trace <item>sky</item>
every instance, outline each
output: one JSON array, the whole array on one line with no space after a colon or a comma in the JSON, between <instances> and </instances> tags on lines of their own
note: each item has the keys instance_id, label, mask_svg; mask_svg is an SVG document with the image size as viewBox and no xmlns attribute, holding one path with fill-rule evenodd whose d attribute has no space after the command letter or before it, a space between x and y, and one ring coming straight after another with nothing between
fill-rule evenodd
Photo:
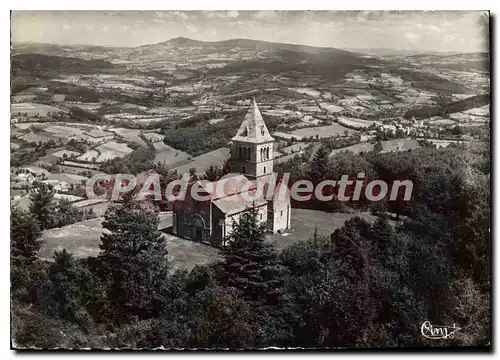
<instances>
[{"instance_id":1,"label":"sky","mask_svg":"<svg viewBox=\"0 0 500 360\"><path fill-rule=\"evenodd\" d=\"M278 11L230 11L16 11L11 13L11 42L35 42L65 44L81 44L107 46L137 46L161 42L177 37L184 37L204 41L216 41L234 38L243 38L276 42L326 47L361 49L386 48L419 51L452 51L465 52L488 51L488 32L489 20L487 12L472 11Z\"/></svg>"}]
</instances>

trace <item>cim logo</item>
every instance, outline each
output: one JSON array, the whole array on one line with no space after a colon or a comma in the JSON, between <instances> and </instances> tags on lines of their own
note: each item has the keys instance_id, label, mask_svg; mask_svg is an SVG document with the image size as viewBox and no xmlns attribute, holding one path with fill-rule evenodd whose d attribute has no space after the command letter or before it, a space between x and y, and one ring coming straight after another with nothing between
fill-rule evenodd
<instances>
[{"instance_id":1,"label":"cim logo","mask_svg":"<svg viewBox=\"0 0 500 360\"><path fill-rule=\"evenodd\" d=\"M437 340L435 339L453 339L455 334L460 328L453 324L453 326L439 325L432 325L429 321L425 321L421 327L421 333L425 338Z\"/></svg>"}]
</instances>

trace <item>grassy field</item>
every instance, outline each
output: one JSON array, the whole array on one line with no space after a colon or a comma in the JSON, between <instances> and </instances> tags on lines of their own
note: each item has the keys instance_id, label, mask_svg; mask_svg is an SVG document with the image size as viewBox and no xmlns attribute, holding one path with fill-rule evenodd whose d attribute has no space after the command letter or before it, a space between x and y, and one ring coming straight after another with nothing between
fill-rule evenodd
<instances>
[{"instance_id":1,"label":"grassy field","mask_svg":"<svg viewBox=\"0 0 500 360\"><path fill-rule=\"evenodd\" d=\"M368 213L357 213L353 214L341 213L329 213L321 211L302 209L292 209L292 215L291 228L288 233L282 234L273 234L268 235L269 241L273 243L279 251L280 250L296 242L306 240L313 236L315 228L318 227L318 234L328 236L335 230L343 226L346 221L355 216L359 216L369 221L375 220L374 216Z\"/></svg>"},{"instance_id":2,"label":"grassy field","mask_svg":"<svg viewBox=\"0 0 500 360\"><path fill-rule=\"evenodd\" d=\"M382 151L380 152L402 151L416 149L420 147L417 140L411 139L392 139L394 140L383 141L381 142L383 147Z\"/></svg>"},{"instance_id":3,"label":"grassy field","mask_svg":"<svg viewBox=\"0 0 500 360\"><path fill-rule=\"evenodd\" d=\"M107 160L116 158L117 157L123 157L133 151L133 149L129 148L126 144L113 142L109 142L99 146L96 148L100 153L100 154L96 161L99 162L103 162Z\"/></svg>"},{"instance_id":4,"label":"grassy field","mask_svg":"<svg viewBox=\"0 0 500 360\"><path fill-rule=\"evenodd\" d=\"M185 152L176 149L165 144L162 140L154 143L155 151L155 157L154 162L156 163L160 162L168 166L188 160L191 156Z\"/></svg>"},{"instance_id":5,"label":"grassy field","mask_svg":"<svg viewBox=\"0 0 500 360\"><path fill-rule=\"evenodd\" d=\"M150 141L155 142L163 141L164 137L165 137L164 135L152 132L142 134L144 135L142 136Z\"/></svg>"},{"instance_id":6,"label":"grassy field","mask_svg":"<svg viewBox=\"0 0 500 360\"><path fill-rule=\"evenodd\" d=\"M99 255L100 238L103 232L102 224L103 218L97 218L59 228L47 230L42 235L43 244L39 256L45 259L51 259L55 250L60 250L64 248L79 258ZM306 240L312 236L317 225L319 234L328 236L336 229L342 227L345 221L355 216L359 216L371 222L375 218L367 213L348 214L340 213L328 213L319 211L300 209L292 209L292 228L287 234L270 234L266 237L280 250L298 241ZM199 264L205 264L222 259L218 249L204 244L166 234L168 253L168 259L172 266L171 271L178 269L190 269ZM164 226L171 224L171 213L160 213L160 221Z\"/></svg>"},{"instance_id":7,"label":"grassy field","mask_svg":"<svg viewBox=\"0 0 500 360\"><path fill-rule=\"evenodd\" d=\"M45 127L45 131L50 133L58 137L69 137L75 135L81 135L84 131L76 127L63 126L59 125L54 125L46 128Z\"/></svg>"},{"instance_id":8,"label":"grassy field","mask_svg":"<svg viewBox=\"0 0 500 360\"><path fill-rule=\"evenodd\" d=\"M193 158L192 161L177 167L174 169L180 174L188 173L192 167L199 174L203 173L212 165L215 167L222 167L226 161L230 158L230 152L228 148L220 148L215 150Z\"/></svg>"},{"instance_id":9,"label":"grassy field","mask_svg":"<svg viewBox=\"0 0 500 360\"><path fill-rule=\"evenodd\" d=\"M331 125L329 125L309 128L305 128L294 130L291 134L302 138L307 137L317 137L322 138L329 137L337 135L344 135L346 131L349 133L355 132L355 131L347 128L339 124L335 123Z\"/></svg>"},{"instance_id":10,"label":"grassy field","mask_svg":"<svg viewBox=\"0 0 500 360\"><path fill-rule=\"evenodd\" d=\"M140 130L135 129L117 128L112 128L108 130L112 132L113 132L122 137L126 140L135 143L142 146L146 146L146 144L142 138L140 136Z\"/></svg>"},{"instance_id":11,"label":"grassy field","mask_svg":"<svg viewBox=\"0 0 500 360\"><path fill-rule=\"evenodd\" d=\"M100 251L99 246L100 242L100 238L104 231L102 224L103 218L97 218L66 226L61 228L51 229L44 232L42 237L43 245L39 255L45 259L51 259L55 250L61 250L64 248L79 258L98 255ZM171 271L184 268L189 269L198 264L203 264L215 261L220 258L218 249L189 240L178 238L174 236L166 234L168 253L168 259L171 265ZM171 214L163 213L160 218L162 223L171 222Z\"/></svg>"},{"instance_id":12,"label":"grassy field","mask_svg":"<svg viewBox=\"0 0 500 360\"><path fill-rule=\"evenodd\" d=\"M35 116L33 115L46 116L48 112L55 113L62 112L62 110L58 108L51 106L43 104L33 103L16 103L11 105L11 111L12 115L16 115L22 113L27 113L28 116Z\"/></svg>"},{"instance_id":13,"label":"grassy field","mask_svg":"<svg viewBox=\"0 0 500 360\"><path fill-rule=\"evenodd\" d=\"M342 148L332 150L329 156L333 156L336 154L347 151L352 153L354 154L358 154L361 152L369 152L373 150L374 146L374 144L368 143L361 143Z\"/></svg>"},{"instance_id":14,"label":"grassy field","mask_svg":"<svg viewBox=\"0 0 500 360\"><path fill-rule=\"evenodd\" d=\"M340 125L356 129L363 129L367 128L373 124L374 123L380 126L380 122L374 121L364 120L360 119L343 117L339 117L338 121Z\"/></svg>"},{"instance_id":15,"label":"grassy field","mask_svg":"<svg viewBox=\"0 0 500 360\"><path fill-rule=\"evenodd\" d=\"M331 113L334 113L344 111L344 108L343 108L339 106L327 103L320 103L321 108L322 108L326 110Z\"/></svg>"},{"instance_id":16,"label":"grassy field","mask_svg":"<svg viewBox=\"0 0 500 360\"><path fill-rule=\"evenodd\" d=\"M382 152L402 151L419 148L420 146L416 140L410 139L394 139L392 140L382 141ZM371 152L374 148L374 144L370 143L361 143L342 148L332 150L329 156L333 156L346 151L351 152L355 154L359 154L361 152Z\"/></svg>"}]
</instances>

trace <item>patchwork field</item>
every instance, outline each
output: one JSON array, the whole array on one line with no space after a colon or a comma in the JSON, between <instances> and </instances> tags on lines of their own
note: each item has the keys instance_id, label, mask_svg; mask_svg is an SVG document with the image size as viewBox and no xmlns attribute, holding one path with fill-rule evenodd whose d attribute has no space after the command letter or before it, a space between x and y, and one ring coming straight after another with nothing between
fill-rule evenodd
<instances>
[{"instance_id":1,"label":"patchwork field","mask_svg":"<svg viewBox=\"0 0 500 360\"><path fill-rule=\"evenodd\" d=\"M162 141L153 143L155 150L155 157L154 162L156 163L160 162L168 166L188 160L191 156L184 152L176 149L167 145Z\"/></svg>"},{"instance_id":2,"label":"patchwork field","mask_svg":"<svg viewBox=\"0 0 500 360\"><path fill-rule=\"evenodd\" d=\"M289 88L289 90L292 90L302 94L305 94L314 97L320 97L321 93L320 91L310 88Z\"/></svg>"},{"instance_id":3,"label":"patchwork field","mask_svg":"<svg viewBox=\"0 0 500 360\"><path fill-rule=\"evenodd\" d=\"M326 110L331 113L335 113L339 112L344 111L344 108L343 108L339 106L327 103L320 103L321 108L322 108Z\"/></svg>"},{"instance_id":4,"label":"patchwork field","mask_svg":"<svg viewBox=\"0 0 500 360\"><path fill-rule=\"evenodd\" d=\"M373 124L380 125L381 125L381 123L377 121L372 121L353 118L341 117L338 118L338 123L344 126L349 127L356 129L363 129L367 128Z\"/></svg>"},{"instance_id":5,"label":"patchwork field","mask_svg":"<svg viewBox=\"0 0 500 360\"><path fill-rule=\"evenodd\" d=\"M61 125L52 125L54 126L49 126L44 130L49 133L50 133L54 136L63 138L70 137L75 135L79 135L83 134L83 130L80 129L76 127L65 126Z\"/></svg>"},{"instance_id":6,"label":"patchwork field","mask_svg":"<svg viewBox=\"0 0 500 360\"><path fill-rule=\"evenodd\" d=\"M427 124L432 125L453 125L457 124L457 121L450 119L437 116L436 116L429 119L428 120Z\"/></svg>"},{"instance_id":7,"label":"patchwork field","mask_svg":"<svg viewBox=\"0 0 500 360\"><path fill-rule=\"evenodd\" d=\"M152 132L146 132L148 133L143 133L143 137L152 142L158 142L163 141L164 137L165 137L164 135Z\"/></svg>"},{"instance_id":8,"label":"patchwork field","mask_svg":"<svg viewBox=\"0 0 500 360\"><path fill-rule=\"evenodd\" d=\"M35 99L36 97L36 95L15 95L11 97L12 101L12 103L22 103L29 102Z\"/></svg>"},{"instance_id":9,"label":"patchwork field","mask_svg":"<svg viewBox=\"0 0 500 360\"><path fill-rule=\"evenodd\" d=\"M47 113L56 113L63 112L62 109L47 105L43 104L33 103L15 103L11 105L11 114L14 115L27 114L27 116L31 117L36 115L41 116L47 116Z\"/></svg>"},{"instance_id":10,"label":"patchwork field","mask_svg":"<svg viewBox=\"0 0 500 360\"><path fill-rule=\"evenodd\" d=\"M103 105L100 103L80 103L76 104L68 104L66 105L74 106L86 111L90 111L92 112L97 110Z\"/></svg>"},{"instance_id":11,"label":"patchwork field","mask_svg":"<svg viewBox=\"0 0 500 360\"><path fill-rule=\"evenodd\" d=\"M125 144L112 141L101 145L95 149L100 153L96 161L101 162L119 157L123 157L134 150L130 148Z\"/></svg>"},{"instance_id":12,"label":"patchwork field","mask_svg":"<svg viewBox=\"0 0 500 360\"><path fill-rule=\"evenodd\" d=\"M420 148L420 145L419 145L417 140L411 139L392 139L394 140L383 141L381 142L383 147L382 152L381 150L382 153L394 151L400 151L411 150L415 149Z\"/></svg>"},{"instance_id":13,"label":"patchwork field","mask_svg":"<svg viewBox=\"0 0 500 360\"><path fill-rule=\"evenodd\" d=\"M381 153L387 152L396 151L404 151L414 149L416 149L420 147L417 140L411 139L392 139L394 140L381 141L382 147ZM339 153L346 152L350 152L354 154L358 154L362 152L369 152L374 150L374 144L365 142L346 147L332 150L329 156L333 156Z\"/></svg>"},{"instance_id":14,"label":"patchwork field","mask_svg":"<svg viewBox=\"0 0 500 360\"><path fill-rule=\"evenodd\" d=\"M226 161L230 158L230 150L227 148L221 148L196 157L195 157L189 162L183 165L179 166L174 169L180 174L188 173L192 167L195 169L197 173L204 173L211 165L215 167L222 167Z\"/></svg>"},{"instance_id":15,"label":"patchwork field","mask_svg":"<svg viewBox=\"0 0 500 360\"><path fill-rule=\"evenodd\" d=\"M73 174L77 175L85 171L85 172L89 172L93 175L99 174L103 174L104 172L94 169L86 168L78 166L60 165L57 166L58 171L69 174Z\"/></svg>"},{"instance_id":16,"label":"patchwork field","mask_svg":"<svg viewBox=\"0 0 500 360\"><path fill-rule=\"evenodd\" d=\"M477 108L470 109L463 111L463 113L471 115L479 116L483 116L485 117L489 116L490 112L490 105L487 105Z\"/></svg>"},{"instance_id":17,"label":"patchwork field","mask_svg":"<svg viewBox=\"0 0 500 360\"><path fill-rule=\"evenodd\" d=\"M339 135L344 136L346 132L351 133L355 132L355 130L349 129L339 124L334 123L330 125L307 128L298 129L291 132L292 136L298 136L302 138L313 137L313 138L317 137L322 138L334 136Z\"/></svg>"},{"instance_id":18,"label":"patchwork field","mask_svg":"<svg viewBox=\"0 0 500 360\"><path fill-rule=\"evenodd\" d=\"M144 141L140 136L141 135L141 131L136 129L116 128L110 128L109 131L113 132L122 137L128 141L133 142L137 144L142 146L146 146L147 145Z\"/></svg>"},{"instance_id":19,"label":"patchwork field","mask_svg":"<svg viewBox=\"0 0 500 360\"><path fill-rule=\"evenodd\" d=\"M77 156L77 160L83 161L87 161L89 162L93 161L94 157L96 160L99 156L99 152L98 152L95 150L90 150L78 157Z\"/></svg>"},{"instance_id":20,"label":"patchwork field","mask_svg":"<svg viewBox=\"0 0 500 360\"><path fill-rule=\"evenodd\" d=\"M48 133L29 133L19 138L29 143L37 143L41 142L42 143L46 143L52 140L52 141L56 141L59 139L58 138Z\"/></svg>"},{"instance_id":21,"label":"patchwork field","mask_svg":"<svg viewBox=\"0 0 500 360\"><path fill-rule=\"evenodd\" d=\"M296 143L292 145L282 148L281 151L285 154L290 154L304 150L309 146L317 144L318 143L312 142L308 142L310 143Z\"/></svg>"},{"instance_id":22,"label":"patchwork field","mask_svg":"<svg viewBox=\"0 0 500 360\"><path fill-rule=\"evenodd\" d=\"M88 164L72 161L64 161L63 164L69 166L73 166L80 167L86 169L92 169L96 170L100 167L98 165L92 164Z\"/></svg>"},{"instance_id":23,"label":"patchwork field","mask_svg":"<svg viewBox=\"0 0 500 360\"><path fill-rule=\"evenodd\" d=\"M358 154L362 152L369 152L373 150L374 148L374 144L368 143L361 143L342 148L332 150L329 156L333 156L336 154L344 152L350 152L354 154Z\"/></svg>"}]
</instances>

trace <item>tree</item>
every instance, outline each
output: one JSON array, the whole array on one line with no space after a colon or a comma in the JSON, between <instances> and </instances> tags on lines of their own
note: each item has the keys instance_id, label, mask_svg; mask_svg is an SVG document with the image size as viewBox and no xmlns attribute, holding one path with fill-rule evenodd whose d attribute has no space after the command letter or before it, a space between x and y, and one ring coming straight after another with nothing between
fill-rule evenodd
<instances>
[{"instance_id":1,"label":"tree","mask_svg":"<svg viewBox=\"0 0 500 360\"><path fill-rule=\"evenodd\" d=\"M288 344L291 338L291 325L293 321L290 300L283 288L287 269L282 265L274 246L265 242L265 226L257 222L257 210L253 208L242 214L239 222L234 222L228 245L223 250L224 259L219 276L219 280L222 285L236 290L237 295L251 305L260 324L257 342L262 345L279 345L284 346Z\"/></svg>"},{"instance_id":2,"label":"tree","mask_svg":"<svg viewBox=\"0 0 500 360\"><path fill-rule=\"evenodd\" d=\"M93 296L94 289L94 278L88 269L79 264L70 253L64 249L61 251L55 251L54 256L54 262L50 265L48 273L48 280L41 290L41 295L38 304L38 308L45 314L74 322L87 328L92 322L89 314L84 305L90 303Z\"/></svg>"},{"instance_id":3,"label":"tree","mask_svg":"<svg viewBox=\"0 0 500 360\"><path fill-rule=\"evenodd\" d=\"M205 172L205 178L210 181L215 181L219 179L223 174L222 169L220 168L214 167L212 164Z\"/></svg>"},{"instance_id":4,"label":"tree","mask_svg":"<svg viewBox=\"0 0 500 360\"><path fill-rule=\"evenodd\" d=\"M329 154L324 146L321 146L316 152L313 157L310 168L309 176L314 183L319 183L326 176L328 169L328 160Z\"/></svg>"},{"instance_id":5,"label":"tree","mask_svg":"<svg viewBox=\"0 0 500 360\"><path fill-rule=\"evenodd\" d=\"M102 235L100 247L102 251L100 257L109 286L108 293L108 300L112 304L116 320L120 322L129 321L133 318L145 319L151 317L161 309L161 292L164 280L167 275L167 253L165 237L158 230L158 210L149 203L128 201L122 204L112 204L106 212L103 227L110 232Z\"/></svg>"},{"instance_id":6,"label":"tree","mask_svg":"<svg viewBox=\"0 0 500 360\"><path fill-rule=\"evenodd\" d=\"M54 189L50 184L46 184L41 182L36 182L30 192L29 198L31 202L30 210L37 218L40 224L41 229L45 229L50 227L51 223L51 218L54 208L53 200L54 198Z\"/></svg>"},{"instance_id":7,"label":"tree","mask_svg":"<svg viewBox=\"0 0 500 360\"><path fill-rule=\"evenodd\" d=\"M369 236L374 245L378 249L379 254L383 259L387 253L387 249L393 235L393 229L391 225L388 220L388 216L385 214L381 214L374 223L371 227L369 231L370 235Z\"/></svg>"},{"instance_id":8,"label":"tree","mask_svg":"<svg viewBox=\"0 0 500 360\"><path fill-rule=\"evenodd\" d=\"M17 207L13 207L11 211L11 292L13 299L15 299L31 303L36 299L39 286L44 283L46 275L44 267L41 263L36 261L41 245L40 237L41 233L40 227L37 219L35 215L18 209Z\"/></svg>"},{"instance_id":9,"label":"tree","mask_svg":"<svg viewBox=\"0 0 500 360\"><path fill-rule=\"evenodd\" d=\"M383 147L382 143L379 141L377 141L374 146L374 152L379 153L381 150L382 152Z\"/></svg>"},{"instance_id":10,"label":"tree","mask_svg":"<svg viewBox=\"0 0 500 360\"><path fill-rule=\"evenodd\" d=\"M69 200L64 200L64 199L54 206L54 210L50 217L51 219L50 223L51 227L60 227L75 223L83 220L83 213L73 206Z\"/></svg>"},{"instance_id":11,"label":"tree","mask_svg":"<svg viewBox=\"0 0 500 360\"><path fill-rule=\"evenodd\" d=\"M222 287L218 287L211 291L208 295L209 302L208 306L201 316L198 322L196 332L196 340L197 346L201 346L207 348L238 348L242 349L256 346L256 338L258 334L258 324L255 318L255 314L252 309L249 303L240 298L234 290L229 289Z\"/></svg>"},{"instance_id":12,"label":"tree","mask_svg":"<svg viewBox=\"0 0 500 360\"><path fill-rule=\"evenodd\" d=\"M41 245L40 237L41 233L40 227L37 219L35 215L28 212L22 211L16 207L13 207L11 213L11 256L14 263L19 264L30 264L34 262L40 249Z\"/></svg>"},{"instance_id":13,"label":"tree","mask_svg":"<svg viewBox=\"0 0 500 360\"><path fill-rule=\"evenodd\" d=\"M239 222L234 221L232 233L229 239L229 243L223 250L224 257L222 278L220 280L227 286L236 288L241 296L249 301L260 305L269 302L279 290L282 280L283 266L280 264L278 256L274 248L270 245L264 242L265 238L265 226L256 222L257 211L253 208L243 213Z\"/></svg>"}]
</instances>

